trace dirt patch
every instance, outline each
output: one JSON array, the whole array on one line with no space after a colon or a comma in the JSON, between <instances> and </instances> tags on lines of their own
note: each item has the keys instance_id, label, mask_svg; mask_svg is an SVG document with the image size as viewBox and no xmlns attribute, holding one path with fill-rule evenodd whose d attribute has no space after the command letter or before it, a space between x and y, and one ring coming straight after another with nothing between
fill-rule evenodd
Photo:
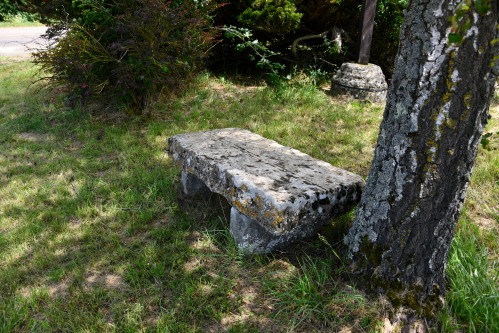
<instances>
[{"instance_id":1,"label":"dirt patch","mask_svg":"<svg viewBox=\"0 0 499 333\"><path fill-rule=\"evenodd\" d=\"M476 216L473 220L475 224L476 224L483 229L490 231L495 231L499 232L499 223L495 220L491 218L483 216Z\"/></svg>"},{"instance_id":2,"label":"dirt patch","mask_svg":"<svg viewBox=\"0 0 499 333\"><path fill-rule=\"evenodd\" d=\"M210 89L223 99L232 99L236 98L240 95L245 94L253 94L260 90L264 89L266 86L236 86L229 88L223 84L216 82L212 82L209 86Z\"/></svg>"},{"instance_id":3,"label":"dirt patch","mask_svg":"<svg viewBox=\"0 0 499 333\"><path fill-rule=\"evenodd\" d=\"M23 132L25 133L20 133L15 136L19 140L33 142L50 142L54 141L54 139L51 135L47 134L43 134L28 132Z\"/></svg>"},{"instance_id":4,"label":"dirt patch","mask_svg":"<svg viewBox=\"0 0 499 333\"><path fill-rule=\"evenodd\" d=\"M115 274L105 274L96 272L92 272L86 276L85 280L88 288L91 288L97 285L102 286L108 289L117 290L123 290L127 288L127 286L122 276Z\"/></svg>"},{"instance_id":5,"label":"dirt patch","mask_svg":"<svg viewBox=\"0 0 499 333\"><path fill-rule=\"evenodd\" d=\"M63 298L67 296L68 294L68 289L69 285L68 281L62 281L57 283L53 284L48 287L48 293L51 298Z\"/></svg>"}]
</instances>

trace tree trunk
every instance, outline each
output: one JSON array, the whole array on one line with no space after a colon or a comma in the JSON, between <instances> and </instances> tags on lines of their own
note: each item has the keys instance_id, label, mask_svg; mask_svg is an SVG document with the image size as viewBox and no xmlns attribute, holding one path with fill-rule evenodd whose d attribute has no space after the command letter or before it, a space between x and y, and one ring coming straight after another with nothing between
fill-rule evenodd
<instances>
[{"instance_id":1,"label":"tree trunk","mask_svg":"<svg viewBox=\"0 0 499 333\"><path fill-rule=\"evenodd\" d=\"M498 9L496 0L490 1L490 10L480 16L475 8L464 17L469 17L471 25L463 34L464 38L460 44L449 43L452 22L448 19L456 13L457 1L441 0L414 0L409 3L400 36L401 41L373 162L364 193L356 213L356 218L345 240L349 247L355 273L366 278L378 293L386 294L394 305L409 307L425 317L433 317L441 305L445 292L445 267L458 216L464 200L482 132L488 118L488 110L497 74L497 65L492 66L498 48L490 42L497 36Z\"/></svg>"}]
</instances>

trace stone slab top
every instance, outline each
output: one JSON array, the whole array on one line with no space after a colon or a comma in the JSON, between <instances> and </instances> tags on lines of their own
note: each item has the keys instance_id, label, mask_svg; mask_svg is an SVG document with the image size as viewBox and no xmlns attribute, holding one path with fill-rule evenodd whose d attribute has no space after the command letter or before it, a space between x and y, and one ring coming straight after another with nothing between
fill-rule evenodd
<instances>
[{"instance_id":1,"label":"stone slab top","mask_svg":"<svg viewBox=\"0 0 499 333\"><path fill-rule=\"evenodd\" d=\"M284 146L244 129L232 128L226 128L210 131L180 134L169 138L169 153L173 159L184 171L194 175L203 181L210 190L225 196L231 205L250 218L257 221L270 232L277 234L289 231L302 221L313 220L322 223L329 219L345 205L358 200L364 183L361 177L289 147Z\"/></svg>"}]
</instances>

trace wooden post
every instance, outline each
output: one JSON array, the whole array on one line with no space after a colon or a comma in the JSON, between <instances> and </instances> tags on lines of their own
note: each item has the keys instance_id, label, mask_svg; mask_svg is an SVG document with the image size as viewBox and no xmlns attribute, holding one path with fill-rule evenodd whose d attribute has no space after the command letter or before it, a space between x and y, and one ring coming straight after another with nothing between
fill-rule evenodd
<instances>
[{"instance_id":1,"label":"wooden post","mask_svg":"<svg viewBox=\"0 0 499 333\"><path fill-rule=\"evenodd\" d=\"M368 64L369 62L370 49L371 45L375 14L376 10L376 6L377 0L363 0L362 6L362 10L360 28L359 44L358 63L361 64Z\"/></svg>"}]
</instances>

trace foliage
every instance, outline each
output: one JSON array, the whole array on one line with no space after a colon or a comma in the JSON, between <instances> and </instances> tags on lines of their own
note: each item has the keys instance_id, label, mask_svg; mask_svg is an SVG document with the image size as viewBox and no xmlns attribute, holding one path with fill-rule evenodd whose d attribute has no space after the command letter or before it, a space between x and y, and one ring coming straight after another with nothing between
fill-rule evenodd
<instances>
[{"instance_id":1,"label":"foliage","mask_svg":"<svg viewBox=\"0 0 499 333\"><path fill-rule=\"evenodd\" d=\"M255 0L252 5L242 12L238 17L239 22L251 28L278 35L286 34L295 30L300 26L300 20L303 14L298 12L293 0Z\"/></svg>"},{"instance_id":2,"label":"foliage","mask_svg":"<svg viewBox=\"0 0 499 333\"><path fill-rule=\"evenodd\" d=\"M214 19L219 26L235 26L252 30L253 40L256 40L274 54L273 62L278 63L289 72L296 67L305 71L318 71L333 73L342 62L355 61L361 11L358 3L351 0L274 0L254 0L239 2L225 6ZM393 60L398 47L399 28L402 22L406 0L378 0L371 54L371 61L381 66L389 78L392 68ZM221 63L227 68L242 67L247 68L248 64L237 50L240 44L226 38L215 50L212 60L214 67L219 68ZM292 47L297 40L301 41L297 48ZM258 57L255 53L251 55Z\"/></svg>"},{"instance_id":3,"label":"foliage","mask_svg":"<svg viewBox=\"0 0 499 333\"><path fill-rule=\"evenodd\" d=\"M358 3L348 2L348 0L295 0L299 12L303 13L303 17L302 21L303 25L312 31L323 31L331 28L331 25L337 25L345 28L345 24L352 14L358 12ZM345 2L351 6L342 6L342 2Z\"/></svg>"},{"instance_id":4,"label":"foliage","mask_svg":"<svg viewBox=\"0 0 499 333\"><path fill-rule=\"evenodd\" d=\"M268 82L275 85L275 83L280 82L280 73L284 70L285 66L278 62L273 61L273 58L279 55L279 54L271 50L258 40L252 38L253 34L251 30L246 28L240 28L232 26L226 26L221 29L225 32L225 37L232 41L236 41L236 49L240 52L248 52L248 55L251 61L255 62L257 68L265 70L268 76Z\"/></svg>"},{"instance_id":5,"label":"foliage","mask_svg":"<svg viewBox=\"0 0 499 333\"><path fill-rule=\"evenodd\" d=\"M22 14L18 14L14 16L7 16L5 21L0 21L0 28L7 27L43 27L43 24L39 22L36 16L28 13L26 15Z\"/></svg>"},{"instance_id":6,"label":"foliage","mask_svg":"<svg viewBox=\"0 0 499 333\"><path fill-rule=\"evenodd\" d=\"M375 19L375 23L371 48L371 61L382 67L386 73L390 74L393 70L393 65L395 61L395 55L397 51L399 43L399 33L404 17L404 10L407 5L407 0L378 0Z\"/></svg>"},{"instance_id":7,"label":"foliage","mask_svg":"<svg viewBox=\"0 0 499 333\"><path fill-rule=\"evenodd\" d=\"M491 0L462 0L457 7L456 12L449 19L452 25L451 31L449 34L449 42L459 44L462 42L467 32L471 26L471 20L474 14L482 15L486 15L490 11L491 7Z\"/></svg>"},{"instance_id":8,"label":"foliage","mask_svg":"<svg viewBox=\"0 0 499 333\"><path fill-rule=\"evenodd\" d=\"M28 1L26 0L0 0L0 23L12 17L18 16L22 16L26 20L30 21L34 20L35 17L26 12L27 5Z\"/></svg>"},{"instance_id":9,"label":"foliage","mask_svg":"<svg viewBox=\"0 0 499 333\"><path fill-rule=\"evenodd\" d=\"M48 79L55 85L68 84L73 95L85 99L91 96L120 101L136 110L142 110L164 90L175 91L182 89L199 70L214 37L213 31L207 30L209 23L206 12L198 8L193 1L184 1L178 5L165 3L160 0L122 0L102 1L82 2L78 5L79 17L75 23L68 26L69 30L62 35L55 46L35 53L35 63L40 64L42 69L53 74Z\"/></svg>"},{"instance_id":10,"label":"foliage","mask_svg":"<svg viewBox=\"0 0 499 333\"><path fill-rule=\"evenodd\" d=\"M47 24L51 24L55 22L67 22L75 20L80 16L82 8L85 4L89 5L95 1L87 0L53 0L49 1L41 0L30 0L26 6L28 11L32 13L35 13L40 16L40 22ZM102 3L98 0L97 3Z\"/></svg>"},{"instance_id":11,"label":"foliage","mask_svg":"<svg viewBox=\"0 0 499 333\"><path fill-rule=\"evenodd\" d=\"M4 21L6 18L6 16L15 14L17 11L17 7L11 1L7 0L0 0L0 22Z\"/></svg>"}]
</instances>

